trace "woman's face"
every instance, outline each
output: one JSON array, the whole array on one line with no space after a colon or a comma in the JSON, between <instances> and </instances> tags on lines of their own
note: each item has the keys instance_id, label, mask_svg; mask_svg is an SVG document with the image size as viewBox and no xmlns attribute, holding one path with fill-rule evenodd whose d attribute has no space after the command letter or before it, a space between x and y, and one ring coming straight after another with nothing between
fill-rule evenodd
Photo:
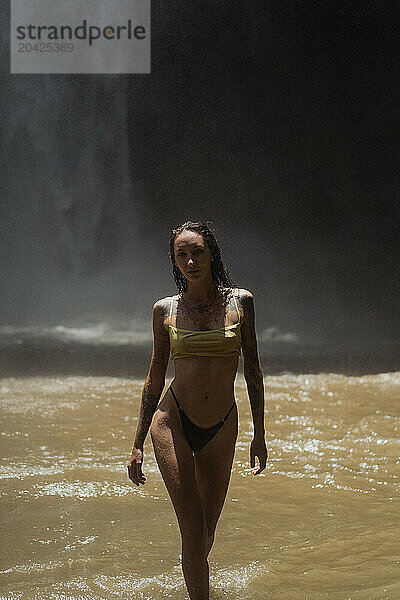
<instances>
[{"instance_id":1,"label":"woman's face","mask_svg":"<svg viewBox=\"0 0 400 600\"><path fill-rule=\"evenodd\" d=\"M200 234L189 230L185 230L177 235L174 241L174 255L176 264L184 276L189 280L198 280L210 274L212 258L208 245Z\"/></svg>"}]
</instances>

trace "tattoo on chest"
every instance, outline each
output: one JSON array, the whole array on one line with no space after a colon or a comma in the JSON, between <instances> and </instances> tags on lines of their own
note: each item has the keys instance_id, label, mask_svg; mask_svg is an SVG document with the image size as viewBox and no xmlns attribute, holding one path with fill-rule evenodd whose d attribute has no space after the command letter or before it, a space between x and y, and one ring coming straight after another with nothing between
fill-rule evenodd
<instances>
[{"instance_id":1,"label":"tattoo on chest","mask_svg":"<svg viewBox=\"0 0 400 600\"><path fill-rule=\"evenodd\" d=\"M232 294L224 294L217 298L211 307L206 307L194 308L183 302L179 299L174 302L174 310L175 324L179 317L180 327L183 328L201 330L206 330L214 328L224 327L227 315L230 311L236 311Z\"/></svg>"}]
</instances>

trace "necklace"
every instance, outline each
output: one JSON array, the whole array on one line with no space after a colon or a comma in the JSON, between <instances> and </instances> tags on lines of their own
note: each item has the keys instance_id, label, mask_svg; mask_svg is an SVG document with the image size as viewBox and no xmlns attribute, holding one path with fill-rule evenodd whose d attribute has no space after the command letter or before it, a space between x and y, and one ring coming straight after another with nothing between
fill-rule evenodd
<instances>
[{"instance_id":1,"label":"necklace","mask_svg":"<svg viewBox=\"0 0 400 600\"><path fill-rule=\"evenodd\" d=\"M216 299L217 295L216 289L214 287L214 297L211 303L209 304L201 304L197 306L194 306L185 299L182 294L180 295L182 300L189 306L195 310L202 311L206 308L207 308L213 305Z\"/></svg>"}]
</instances>

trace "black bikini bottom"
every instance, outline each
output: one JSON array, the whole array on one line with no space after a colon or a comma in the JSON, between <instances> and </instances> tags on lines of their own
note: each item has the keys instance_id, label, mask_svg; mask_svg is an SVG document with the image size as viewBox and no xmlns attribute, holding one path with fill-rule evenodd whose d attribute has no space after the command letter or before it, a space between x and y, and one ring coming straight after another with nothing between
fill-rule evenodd
<instances>
[{"instance_id":1,"label":"black bikini bottom","mask_svg":"<svg viewBox=\"0 0 400 600\"><path fill-rule=\"evenodd\" d=\"M235 399L228 412L222 420L212 427L206 428L199 427L191 421L181 407L171 386L169 388L171 391L177 405L179 412L184 434L193 452L197 452L205 446L218 432L225 423L235 405Z\"/></svg>"}]
</instances>

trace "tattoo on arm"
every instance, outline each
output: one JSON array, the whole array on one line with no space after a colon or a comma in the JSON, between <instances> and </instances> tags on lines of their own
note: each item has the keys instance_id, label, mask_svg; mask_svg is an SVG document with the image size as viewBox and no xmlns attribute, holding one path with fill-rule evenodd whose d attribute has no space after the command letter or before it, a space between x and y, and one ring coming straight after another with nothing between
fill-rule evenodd
<instances>
[{"instance_id":1,"label":"tattoo on arm","mask_svg":"<svg viewBox=\"0 0 400 600\"><path fill-rule=\"evenodd\" d=\"M138 448L142 448L149 429L155 411L159 402L165 382L165 373L169 357L169 341L168 334L163 327L163 322L166 316L166 303L158 302L154 305L153 320L153 330L154 340L153 349L149 371L143 388L139 416L134 443L134 447Z\"/></svg>"},{"instance_id":2,"label":"tattoo on arm","mask_svg":"<svg viewBox=\"0 0 400 600\"><path fill-rule=\"evenodd\" d=\"M250 380L247 381L248 393L250 401L251 408L255 432L264 431L264 396L263 381L261 376L260 381L255 381L253 382Z\"/></svg>"},{"instance_id":3,"label":"tattoo on arm","mask_svg":"<svg viewBox=\"0 0 400 600\"><path fill-rule=\"evenodd\" d=\"M158 404L161 394L154 394L150 392L148 388L150 382L146 382L142 394L142 398L137 429L135 439L134 446L140 448L143 446L145 438L148 432L153 416Z\"/></svg>"},{"instance_id":4,"label":"tattoo on arm","mask_svg":"<svg viewBox=\"0 0 400 600\"><path fill-rule=\"evenodd\" d=\"M264 433L264 388L263 375L259 360L254 323L254 311L253 296L246 296L241 299L245 317L245 336L246 340L244 358L244 376L246 381L252 414L255 433L261 432Z\"/></svg>"}]
</instances>

